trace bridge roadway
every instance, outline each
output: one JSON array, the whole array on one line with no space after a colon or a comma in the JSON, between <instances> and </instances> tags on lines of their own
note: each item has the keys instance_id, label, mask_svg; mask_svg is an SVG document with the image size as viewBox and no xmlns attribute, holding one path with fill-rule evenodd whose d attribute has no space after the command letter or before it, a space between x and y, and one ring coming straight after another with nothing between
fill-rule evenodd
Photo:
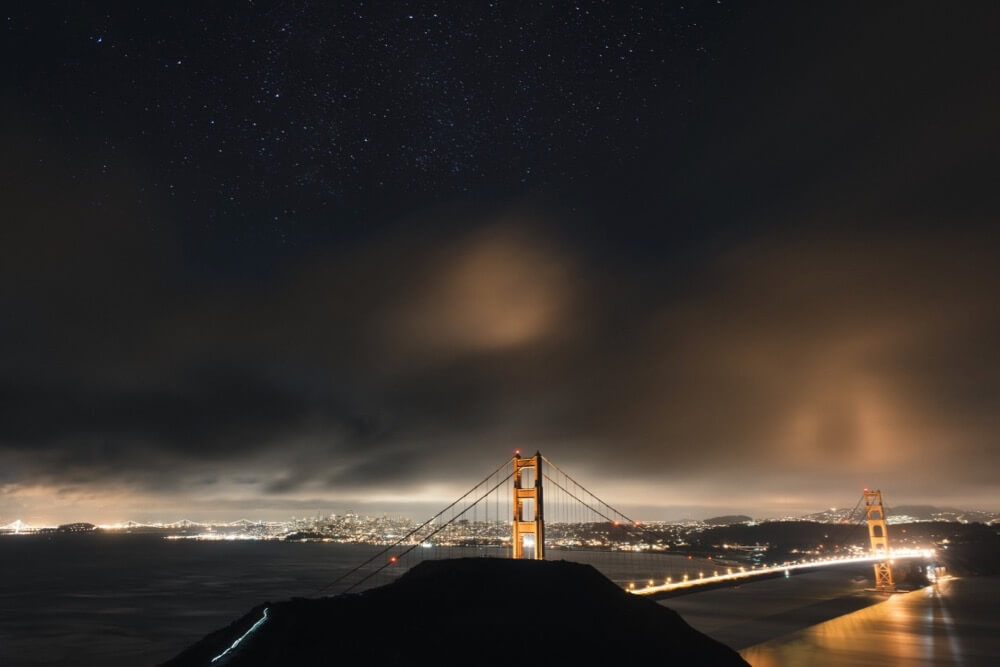
<instances>
[{"instance_id":1,"label":"bridge roadway","mask_svg":"<svg viewBox=\"0 0 1000 667\"><path fill-rule=\"evenodd\" d=\"M845 557L794 562L786 562L785 564L751 569L727 567L726 573L693 579L687 577L677 582L669 580L661 585L652 585L641 588L628 588L628 592L638 595L652 595L720 583L750 580L761 576L785 573L786 575L797 570L849 564L882 562L886 560L886 555L867 555L869 556ZM907 549L891 550L888 556L889 561L917 558L930 559L934 556L933 550Z\"/></svg>"}]
</instances>

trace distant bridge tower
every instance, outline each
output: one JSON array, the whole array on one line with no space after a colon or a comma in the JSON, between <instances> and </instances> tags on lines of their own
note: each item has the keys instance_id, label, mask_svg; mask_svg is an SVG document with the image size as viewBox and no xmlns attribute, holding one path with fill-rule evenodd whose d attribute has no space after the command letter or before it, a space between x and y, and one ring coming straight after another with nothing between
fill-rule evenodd
<instances>
[{"instance_id":1,"label":"distant bridge tower","mask_svg":"<svg viewBox=\"0 0 1000 667\"><path fill-rule=\"evenodd\" d=\"M882 499L880 490L863 489L871 547L872 556L882 556L883 560L874 562L875 588L880 591L888 592L894 590L894 584L889 554L887 527Z\"/></svg>"},{"instance_id":2,"label":"distant bridge tower","mask_svg":"<svg viewBox=\"0 0 1000 667\"><path fill-rule=\"evenodd\" d=\"M521 458L519 450L514 456L513 491L513 502L514 512L512 528L513 559L524 559L524 535L532 535L534 543L534 560L544 560L544 536L542 475L542 456L538 452L531 458ZM522 488L522 472L526 469L534 469L534 487ZM532 501L534 516L532 520L524 520L524 500Z\"/></svg>"}]
</instances>

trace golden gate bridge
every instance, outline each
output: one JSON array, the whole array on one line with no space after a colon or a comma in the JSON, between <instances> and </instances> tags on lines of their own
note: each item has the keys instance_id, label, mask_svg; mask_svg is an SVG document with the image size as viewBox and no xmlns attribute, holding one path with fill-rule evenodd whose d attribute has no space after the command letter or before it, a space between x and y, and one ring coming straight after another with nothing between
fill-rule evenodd
<instances>
[{"instance_id":1,"label":"golden gate bridge","mask_svg":"<svg viewBox=\"0 0 1000 667\"><path fill-rule=\"evenodd\" d=\"M540 453L525 457L518 451L460 497L408 532L387 537L385 546L317 592L350 593L387 582L422 560L475 556L539 560L553 557L590 563L632 594L664 597L709 587L734 585L753 580L848 564L869 563L873 566L874 590L888 594L896 589L892 565L903 560L933 561L933 551L924 549L894 549L889 546L888 529L881 491L865 489L843 527L868 525L868 552L765 563L720 562L711 556L679 556L663 526L642 524L608 503ZM863 517L853 524L851 519L863 508Z\"/></svg>"}]
</instances>

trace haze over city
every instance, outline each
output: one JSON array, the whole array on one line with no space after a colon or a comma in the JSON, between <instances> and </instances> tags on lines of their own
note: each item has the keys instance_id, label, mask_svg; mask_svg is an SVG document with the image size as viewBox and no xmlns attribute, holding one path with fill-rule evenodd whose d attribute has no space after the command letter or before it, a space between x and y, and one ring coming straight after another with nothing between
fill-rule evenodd
<instances>
[{"instance_id":1,"label":"haze over city","mask_svg":"<svg viewBox=\"0 0 1000 667\"><path fill-rule=\"evenodd\" d=\"M1000 511L996 458L1000 428L1000 331L996 163L1000 142L1000 86L995 85L997 9L986 5L824 6L711 3L608 5L258 2L184 9L173 3L112 9L80 4L60 8L24 3L4 11L0 89L0 273L0 523L290 517L343 511L423 517L459 495L518 449L543 453L639 519L670 519L734 513L773 518L853 504L864 487L882 488L888 506L910 503Z\"/></svg>"}]
</instances>

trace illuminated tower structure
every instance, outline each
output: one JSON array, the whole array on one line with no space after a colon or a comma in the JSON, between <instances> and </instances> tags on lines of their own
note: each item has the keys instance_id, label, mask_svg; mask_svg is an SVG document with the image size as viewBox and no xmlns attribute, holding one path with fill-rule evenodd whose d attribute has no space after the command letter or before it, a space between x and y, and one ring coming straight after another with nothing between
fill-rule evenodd
<instances>
[{"instance_id":1,"label":"illuminated tower structure","mask_svg":"<svg viewBox=\"0 0 1000 667\"><path fill-rule=\"evenodd\" d=\"M531 535L534 543L534 560L544 560L544 536L542 475L542 456L538 452L532 457L522 458L519 451L514 455L513 492L513 503L514 513L512 525L513 559L524 559L524 536ZM522 485L522 474L526 469L534 471L534 486L525 488ZM524 520L524 504L525 500L532 501L534 515L532 520Z\"/></svg>"},{"instance_id":2,"label":"illuminated tower structure","mask_svg":"<svg viewBox=\"0 0 1000 667\"><path fill-rule=\"evenodd\" d=\"M874 562L875 585L876 589L883 592L889 592L895 590L889 554L887 528L884 509L880 490L863 489L871 547L872 556L881 556L882 560Z\"/></svg>"}]
</instances>

